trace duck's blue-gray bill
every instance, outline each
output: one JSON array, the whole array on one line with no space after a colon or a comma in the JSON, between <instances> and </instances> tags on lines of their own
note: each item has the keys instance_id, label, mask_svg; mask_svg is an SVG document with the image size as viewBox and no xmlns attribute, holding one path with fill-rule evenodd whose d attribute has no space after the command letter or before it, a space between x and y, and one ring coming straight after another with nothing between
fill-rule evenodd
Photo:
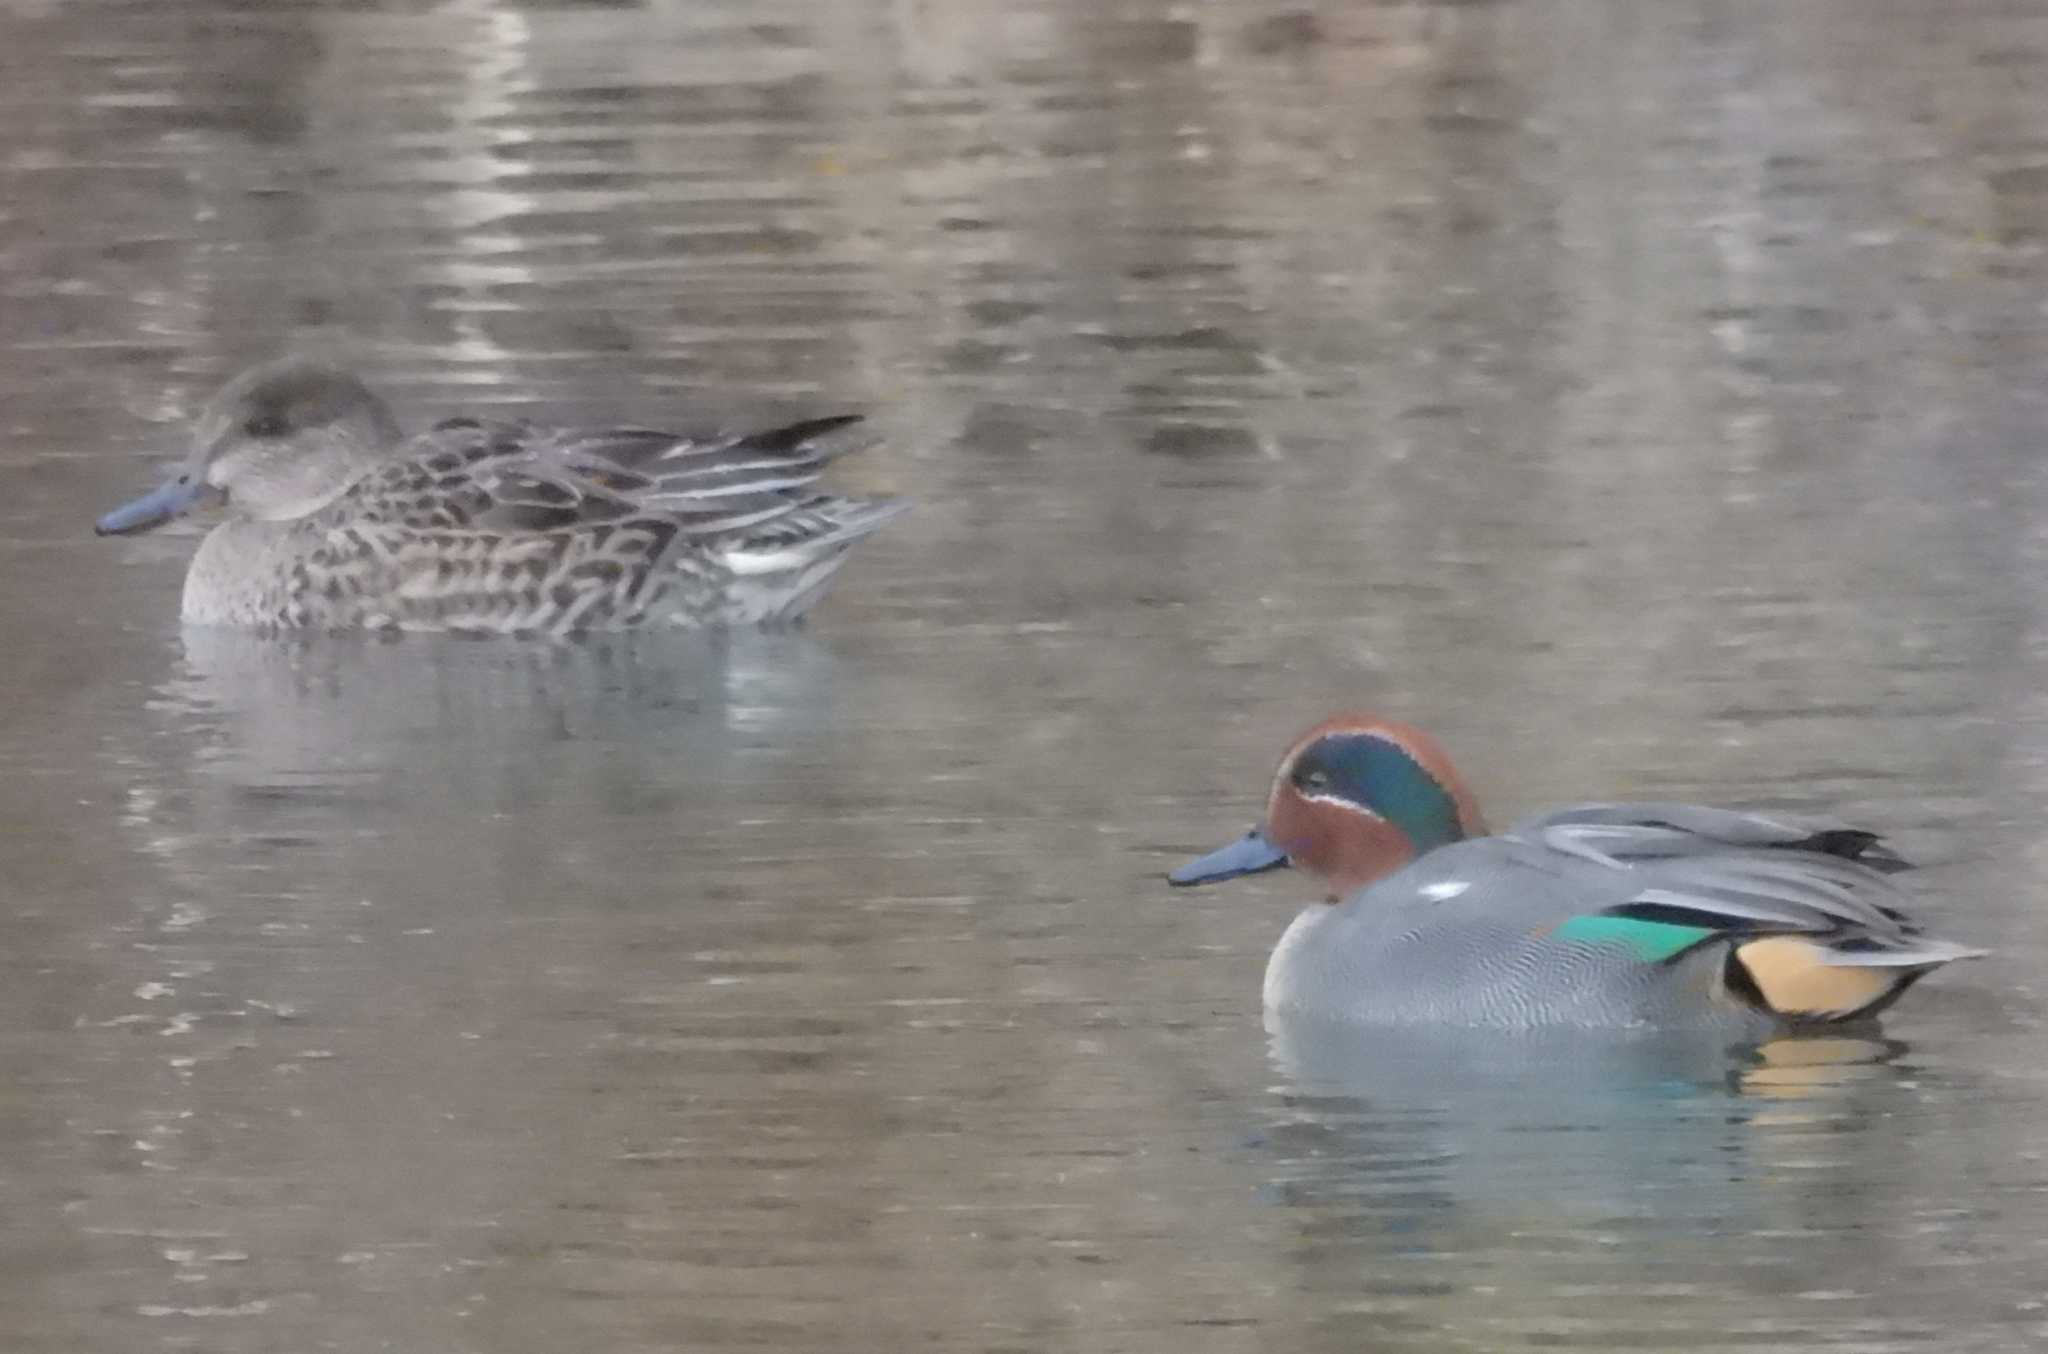
<instances>
[{"instance_id":1,"label":"duck's blue-gray bill","mask_svg":"<svg viewBox=\"0 0 2048 1354\"><path fill-rule=\"evenodd\" d=\"M95 530L98 535L129 534L149 530L189 510L197 504L206 493L206 487L202 482L174 480L162 487L107 513L96 522Z\"/></svg>"},{"instance_id":2,"label":"duck's blue-gray bill","mask_svg":"<svg viewBox=\"0 0 2048 1354\"><path fill-rule=\"evenodd\" d=\"M1190 862L1169 874L1168 883L1177 886L1189 886L1209 883L1286 866L1289 862L1286 853L1268 842L1260 829L1254 828L1245 836L1219 849Z\"/></svg>"}]
</instances>

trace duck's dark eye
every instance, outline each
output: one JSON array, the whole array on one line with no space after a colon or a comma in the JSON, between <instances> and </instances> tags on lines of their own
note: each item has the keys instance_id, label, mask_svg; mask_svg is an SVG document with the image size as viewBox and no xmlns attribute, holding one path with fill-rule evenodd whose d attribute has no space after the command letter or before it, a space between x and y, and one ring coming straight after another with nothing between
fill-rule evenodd
<instances>
[{"instance_id":1,"label":"duck's dark eye","mask_svg":"<svg viewBox=\"0 0 2048 1354\"><path fill-rule=\"evenodd\" d=\"M1328 771L1318 768L1306 771L1300 777L1298 782L1302 788L1312 791L1322 791L1328 789L1331 779Z\"/></svg>"},{"instance_id":2,"label":"duck's dark eye","mask_svg":"<svg viewBox=\"0 0 2048 1354\"><path fill-rule=\"evenodd\" d=\"M254 414L244 423L242 430L245 435L256 438L272 438L282 436L287 430L286 422L281 416L274 414Z\"/></svg>"}]
</instances>

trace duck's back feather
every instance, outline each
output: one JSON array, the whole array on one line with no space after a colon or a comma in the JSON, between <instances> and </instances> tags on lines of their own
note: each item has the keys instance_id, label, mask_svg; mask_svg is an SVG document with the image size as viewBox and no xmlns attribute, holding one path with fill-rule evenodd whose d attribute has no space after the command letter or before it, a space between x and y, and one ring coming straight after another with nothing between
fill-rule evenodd
<instances>
[{"instance_id":1,"label":"duck's back feather","mask_svg":"<svg viewBox=\"0 0 2048 1354\"><path fill-rule=\"evenodd\" d=\"M646 429L571 429L472 419L445 421L403 445L394 459L371 470L322 515L328 541L310 554L309 613L337 624L499 632L622 628L646 623L747 624L795 619L815 600L852 545L908 506L900 501L851 498L810 489L829 462L862 444L838 435L858 418L842 415L709 442Z\"/></svg>"},{"instance_id":2,"label":"duck's back feather","mask_svg":"<svg viewBox=\"0 0 2048 1354\"><path fill-rule=\"evenodd\" d=\"M1694 855L1733 847L1808 852L1854 860L1881 872L1909 868L1908 863L1885 848L1878 834L1827 817L1775 814L1671 802L1586 803L1553 810L1513 825L1508 835L1544 838L1559 849L1630 862L1669 855Z\"/></svg>"},{"instance_id":3,"label":"duck's back feather","mask_svg":"<svg viewBox=\"0 0 2048 1354\"><path fill-rule=\"evenodd\" d=\"M426 527L511 531L555 530L645 513L668 515L690 536L709 536L744 529L817 500L803 491L817 480L831 460L860 448L865 442L835 435L860 422L852 415L806 421L758 433L706 440L646 429L553 428L522 422L458 419L443 422L405 443L392 461L366 475L346 496L356 519Z\"/></svg>"}]
</instances>

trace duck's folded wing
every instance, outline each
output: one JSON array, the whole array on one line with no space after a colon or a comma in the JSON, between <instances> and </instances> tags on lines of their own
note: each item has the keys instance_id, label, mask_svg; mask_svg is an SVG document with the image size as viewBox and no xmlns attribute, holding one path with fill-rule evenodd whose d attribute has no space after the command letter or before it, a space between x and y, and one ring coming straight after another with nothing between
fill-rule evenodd
<instances>
[{"instance_id":1,"label":"duck's folded wing","mask_svg":"<svg viewBox=\"0 0 2048 1354\"><path fill-rule=\"evenodd\" d=\"M855 414L810 420L757 432L706 440L641 429L557 429L537 451L536 465L520 468L629 505L634 511L660 513L674 519L688 536L714 536L756 528L812 501L802 490L814 483L832 460L871 444L871 439L846 434L862 420Z\"/></svg>"},{"instance_id":2,"label":"duck's folded wing","mask_svg":"<svg viewBox=\"0 0 2048 1354\"><path fill-rule=\"evenodd\" d=\"M842 415L808 420L758 432L701 440L647 430L556 430L545 450L571 472L602 482L647 508L690 511L704 507L712 500L790 491L812 484L832 460L872 444L872 438L847 433L862 421L859 415Z\"/></svg>"},{"instance_id":3,"label":"duck's folded wing","mask_svg":"<svg viewBox=\"0 0 2048 1354\"><path fill-rule=\"evenodd\" d=\"M1810 853L1858 863L1866 868L1887 873L1910 868L1910 863L1890 851L1876 833L1830 818L1757 812L1679 803L1582 803L1518 822L1507 834L1611 865L1716 853L1732 848Z\"/></svg>"},{"instance_id":4,"label":"duck's folded wing","mask_svg":"<svg viewBox=\"0 0 2048 1354\"><path fill-rule=\"evenodd\" d=\"M377 473L371 497L394 508L374 514L413 526L509 531L546 531L655 513L673 522L685 536L715 536L754 528L806 505L808 497L799 491L817 479L829 461L861 444L837 434L859 421L856 415L811 420L757 433L701 441L648 428L570 429L472 419L449 420L423 433L404 449L406 459Z\"/></svg>"},{"instance_id":5,"label":"duck's folded wing","mask_svg":"<svg viewBox=\"0 0 2048 1354\"><path fill-rule=\"evenodd\" d=\"M1862 967L1923 967L1982 952L1927 936L1906 912L1911 900L1887 875L1907 866L1871 833L1830 819L1657 803L1580 805L1518 824L1510 835L1566 856L1599 862L1621 872L1631 888L1625 900L1570 920L1556 932L1565 937L1629 939L1677 952L1699 941L1720 937L1811 936L1826 942L1814 951L1818 963Z\"/></svg>"}]
</instances>

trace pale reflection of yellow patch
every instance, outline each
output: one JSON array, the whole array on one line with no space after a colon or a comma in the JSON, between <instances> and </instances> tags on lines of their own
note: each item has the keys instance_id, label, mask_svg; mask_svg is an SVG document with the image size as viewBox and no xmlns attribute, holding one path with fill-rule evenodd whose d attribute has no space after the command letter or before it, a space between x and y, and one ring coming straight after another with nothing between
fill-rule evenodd
<instances>
[{"instance_id":1,"label":"pale reflection of yellow patch","mask_svg":"<svg viewBox=\"0 0 2048 1354\"><path fill-rule=\"evenodd\" d=\"M1799 1037L1774 1040L1755 1050L1761 1064L1741 1072L1740 1081L1742 1092L1768 1099L1803 1100L1832 1087L1883 1075L1884 1044L1877 1040L1843 1037ZM1779 1126L1817 1121L1830 1116L1824 1109L1806 1115L1781 1109L1755 1122Z\"/></svg>"},{"instance_id":2,"label":"pale reflection of yellow patch","mask_svg":"<svg viewBox=\"0 0 2048 1354\"><path fill-rule=\"evenodd\" d=\"M1809 1037L1776 1039L1759 1047L1756 1053L1768 1067L1782 1069L1839 1066L1871 1063L1883 1054L1885 1047L1880 1041L1849 1037Z\"/></svg>"},{"instance_id":3,"label":"pale reflection of yellow patch","mask_svg":"<svg viewBox=\"0 0 2048 1354\"><path fill-rule=\"evenodd\" d=\"M1827 964L1822 947L1793 936L1774 936L1740 945L1735 952L1771 1009L1782 1014L1827 1017L1845 1016L1883 999L1901 975L1901 970L1862 968Z\"/></svg>"}]
</instances>

